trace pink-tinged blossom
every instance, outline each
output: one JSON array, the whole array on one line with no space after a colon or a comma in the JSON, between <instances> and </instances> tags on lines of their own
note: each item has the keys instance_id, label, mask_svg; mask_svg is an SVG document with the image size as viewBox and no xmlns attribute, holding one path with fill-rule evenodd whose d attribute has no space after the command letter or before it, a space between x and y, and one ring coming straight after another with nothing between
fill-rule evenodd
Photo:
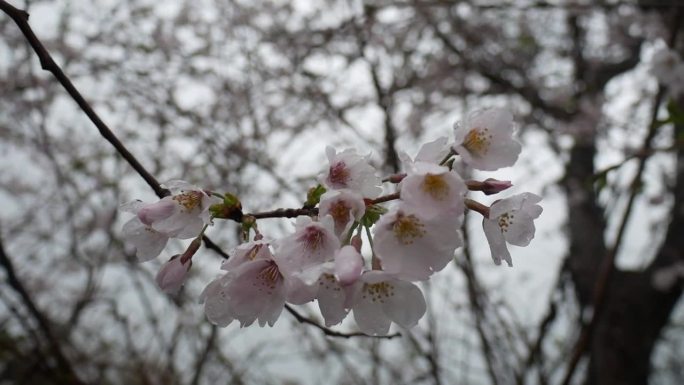
<instances>
[{"instance_id":1,"label":"pink-tinged blossom","mask_svg":"<svg viewBox=\"0 0 684 385\"><path fill-rule=\"evenodd\" d=\"M362 196L350 190L333 190L325 193L321 198L319 206L319 216L324 217L328 215L333 218L335 234L343 240L354 222L360 220L363 216L365 212L365 203Z\"/></svg>"},{"instance_id":2,"label":"pink-tinged blossom","mask_svg":"<svg viewBox=\"0 0 684 385\"><path fill-rule=\"evenodd\" d=\"M263 240L259 240L255 241L247 242L239 245L229 253L230 258L222 262L221 268L222 270L231 271L244 263L258 259L267 259L273 257L269 248L269 241Z\"/></svg>"},{"instance_id":3,"label":"pink-tinged blossom","mask_svg":"<svg viewBox=\"0 0 684 385\"><path fill-rule=\"evenodd\" d=\"M333 147L327 147L326 152L329 162L329 167L321 176L321 182L329 189L337 190L346 189L352 190L360 194L365 198L375 198L381 194L382 190L380 186L381 180L377 174L375 169L369 164L368 156L359 156L354 149L348 149L338 153Z\"/></svg>"},{"instance_id":4,"label":"pink-tinged blossom","mask_svg":"<svg viewBox=\"0 0 684 385\"><path fill-rule=\"evenodd\" d=\"M515 126L512 114L508 111L499 107L473 112L463 124L456 124L454 128L455 138L454 150L462 157L464 161L475 169L492 171L501 168L511 166L516 162L521 151L521 145L513 137Z\"/></svg>"},{"instance_id":5,"label":"pink-tinged blossom","mask_svg":"<svg viewBox=\"0 0 684 385\"><path fill-rule=\"evenodd\" d=\"M467 187L459 175L446 167L426 162L419 162L414 165L413 170L402 181L400 185L400 194L401 200L410 205L419 208L422 215L430 218L442 215L461 216L464 210L464 197L467 191Z\"/></svg>"},{"instance_id":6,"label":"pink-tinged blossom","mask_svg":"<svg viewBox=\"0 0 684 385\"><path fill-rule=\"evenodd\" d=\"M248 326L257 320L260 326L274 324L281 313L285 303L286 291L285 278L276 262L269 253L263 255L258 259L246 261L224 275L211 282L205 289L201 297L204 304L207 317L212 323L221 326L226 326L234 319L238 320L242 326Z\"/></svg>"},{"instance_id":7,"label":"pink-tinged blossom","mask_svg":"<svg viewBox=\"0 0 684 385\"><path fill-rule=\"evenodd\" d=\"M353 310L355 321L362 332L371 335L386 335L392 322L407 329L416 325L426 311L426 305L424 297L420 289L415 284L398 279L393 275L383 271L368 271L362 275L357 285L353 303Z\"/></svg>"},{"instance_id":8,"label":"pink-tinged blossom","mask_svg":"<svg viewBox=\"0 0 684 385\"><path fill-rule=\"evenodd\" d=\"M123 226L123 236L136 246L136 256L142 261L153 259L160 253L165 246L169 238L186 239L196 237L204 225L210 222L209 206L214 203L221 202L218 198L208 196L205 192L198 188L181 181L171 181L167 187L172 191L173 195L165 197L155 203L147 203L136 200L122 204L119 209L136 215Z\"/></svg>"},{"instance_id":9,"label":"pink-tinged blossom","mask_svg":"<svg viewBox=\"0 0 684 385\"><path fill-rule=\"evenodd\" d=\"M180 289L184 283L192 263L191 259L189 257L183 264L181 260L181 255L175 255L168 261L162 265L156 276L156 282L159 288L160 288L165 292L171 294L176 294Z\"/></svg>"},{"instance_id":10,"label":"pink-tinged blossom","mask_svg":"<svg viewBox=\"0 0 684 385\"><path fill-rule=\"evenodd\" d=\"M463 211L451 213L447 212L443 215L429 217L422 214L422 210L414 206L407 205L403 202L384 215L377 223L374 232L374 250L381 262L383 270L396 275L401 278L413 281L418 280L426 280L435 272L441 270L452 260L455 249L463 244L462 237L459 230L462 224L463 218Z\"/></svg>"},{"instance_id":11,"label":"pink-tinged blossom","mask_svg":"<svg viewBox=\"0 0 684 385\"><path fill-rule=\"evenodd\" d=\"M211 215L208 208L213 204L220 203L221 199L209 195L199 188L183 181L176 180L167 183L164 187L169 188L173 194L163 198L158 202L152 205L163 205L164 209L170 214L165 217L159 218L151 223L151 227L158 231L164 232L181 239L188 238L196 236L205 224L210 224ZM172 205L172 210L167 209L170 202Z\"/></svg>"},{"instance_id":12,"label":"pink-tinged blossom","mask_svg":"<svg viewBox=\"0 0 684 385\"><path fill-rule=\"evenodd\" d=\"M483 224L484 232L488 241L494 263L500 265L502 260L506 261L508 265L512 267L512 260L506 245L508 243L518 246L527 246L534 237L535 233L534 219L538 218L542 212L542 207L536 204L541 201L541 197L531 193L522 193L496 202L490 206L489 218L483 218Z\"/></svg>"},{"instance_id":13,"label":"pink-tinged blossom","mask_svg":"<svg viewBox=\"0 0 684 385\"><path fill-rule=\"evenodd\" d=\"M332 217L328 216L323 217L320 221L313 221L309 216L301 216L296 219L296 229L294 233L278 241L276 245L276 259L283 270L289 273L300 272L318 264L332 260L336 251L340 246L340 242L334 231L334 225Z\"/></svg>"}]
</instances>

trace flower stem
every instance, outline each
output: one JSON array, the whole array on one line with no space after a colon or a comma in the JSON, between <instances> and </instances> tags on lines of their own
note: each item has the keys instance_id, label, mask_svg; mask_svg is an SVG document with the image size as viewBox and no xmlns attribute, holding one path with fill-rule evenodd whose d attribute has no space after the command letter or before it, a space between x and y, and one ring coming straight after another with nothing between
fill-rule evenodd
<instances>
[{"instance_id":1,"label":"flower stem","mask_svg":"<svg viewBox=\"0 0 684 385\"><path fill-rule=\"evenodd\" d=\"M465 206L469 209L478 212L484 216L485 218L489 218L489 207L471 199L467 198L465 200Z\"/></svg>"}]
</instances>

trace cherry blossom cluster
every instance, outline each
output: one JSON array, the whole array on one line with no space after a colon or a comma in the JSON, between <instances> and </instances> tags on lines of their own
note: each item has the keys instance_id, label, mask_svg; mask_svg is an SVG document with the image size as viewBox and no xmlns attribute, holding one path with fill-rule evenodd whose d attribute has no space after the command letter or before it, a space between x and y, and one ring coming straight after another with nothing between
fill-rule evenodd
<instances>
[{"instance_id":1,"label":"cherry blossom cluster","mask_svg":"<svg viewBox=\"0 0 684 385\"><path fill-rule=\"evenodd\" d=\"M665 47L660 47L654 54L651 60L650 73L658 79L659 84L667 87L672 97L677 97L684 92L684 62L675 50Z\"/></svg>"},{"instance_id":2,"label":"cherry blossom cluster","mask_svg":"<svg viewBox=\"0 0 684 385\"><path fill-rule=\"evenodd\" d=\"M483 215L483 227L494 261L498 266L503 259L511 267L512 260L506 244L527 246L535 234L534 219L541 215L540 196L525 193L498 200L489 207L466 197L467 191L480 191L490 196L511 187L511 182L491 179L483 181L465 181L452 167L457 158L476 170L492 170L512 166L518 158L522 146L514 139L514 117L506 110L495 108L472 113L464 123L455 125L453 143L444 137L423 145L416 156L401 155L404 172L382 179L367 157L350 150L327 149L328 166L319 177L319 185L310 190L303 209L293 210L294 229L284 237L272 239L259 232L255 215L243 214L239 200L234 195L210 192L180 181L171 182L166 186L172 194L154 203L132 202L122 205L122 210L136 214L123 227L124 236L135 245L138 258L143 261L157 257L170 238L195 238L183 254L174 256L162 266L157 276L158 285L165 291L176 292L182 285L205 230L216 219L232 219L242 223L246 242L237 246L221 266L222 274L208 284L201 296L207 318L216 325L225 326L237 320L241 326L275 324L286 303L298 305L316 301L326 326L340 324L351 312L361 332L371 335L386 335L392 323L404 328L413 328L426 312L426 302L417 282L428 280L447 266L463 243L461 232L466 208ZM396 185L397 191L383 195L383 181Z\"/></svg>"}]
</instances>

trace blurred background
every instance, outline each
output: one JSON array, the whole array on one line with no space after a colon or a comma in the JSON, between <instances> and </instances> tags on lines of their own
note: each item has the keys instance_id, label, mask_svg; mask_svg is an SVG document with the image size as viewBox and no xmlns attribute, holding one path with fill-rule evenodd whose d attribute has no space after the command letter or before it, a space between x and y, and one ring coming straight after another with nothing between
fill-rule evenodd
<instances>
[{"instance_id":1,"label":"blurred background","mask_svg":"<svg viewBox=\"0 0 684 385\"><path fill-rule=\"evenodd\" d=\"M681 1L346 0L292 1L215 0L98 0L10 1L12 5L28 11L36 34L83 95L130 150L158 180L183 179L209 189L237 194L248 212L300 206L325 162L325 145L357 148L387 175L399 170L398 152L414 154L421 143L451 133L453 124L477 108L500 106L514 111L524 151L515 167L470 177L511 180L515 187L503 195L529 191L542 195L544 210L531 246L512 250L514 268L493 265L477 213L466 215L466 247L457 250L453 263L423 286L429 310L418 326L392 339L331 337L284 311L274 328L213 327L205 318L198 298L205 285L220 273L221 254L204 247L195 258L189 281L178 296L164 295L153 282L158 267L187 244L173 242L157 260L140 264L121 235L120 203L133 199L156 200L154 192L110 146L55 79L44 70L14 21L0 12L0 359L0 384L683 384L684 376L684 310L679 302L684 274L684 155L681 150L683 99L658 83L649 70L654 53L668 46L684 53L684 7ZM227 252L238 244L238 224L219 221L207 234ZM291 220L267 219L259 223L261 230L275 237L291 229ZM315 307L297 306L296 310L313 321L322 322ZM334 330L354 333L354 322L345 322ZM473 192L472 198L488 204L493 200Z\"/></svg>"}]
</instances>

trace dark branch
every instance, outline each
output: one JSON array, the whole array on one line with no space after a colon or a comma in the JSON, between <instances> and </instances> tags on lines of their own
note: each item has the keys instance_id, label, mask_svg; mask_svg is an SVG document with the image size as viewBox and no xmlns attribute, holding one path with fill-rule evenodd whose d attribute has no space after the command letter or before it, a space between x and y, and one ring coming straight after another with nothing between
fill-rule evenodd
<instances>
[{"instance_id":1,"label":"dark branch","mask_svg":"<svg viewBox=\"0 0 684 385\"><path fill-rule=\"evenodd\" d=\"M315 327L323 332L327 336L341 338L364 337L377 338L390 339L401 336L401 333L396 333L385 336L370 336L366 334L360 332L348 333L343 333L335 331L319 324L319 323L304 316L299 313L290 306L286 304L285 307L286 310L295 317L295 319L301 323L307 324Z\"/></svg>"}]
</instances>

